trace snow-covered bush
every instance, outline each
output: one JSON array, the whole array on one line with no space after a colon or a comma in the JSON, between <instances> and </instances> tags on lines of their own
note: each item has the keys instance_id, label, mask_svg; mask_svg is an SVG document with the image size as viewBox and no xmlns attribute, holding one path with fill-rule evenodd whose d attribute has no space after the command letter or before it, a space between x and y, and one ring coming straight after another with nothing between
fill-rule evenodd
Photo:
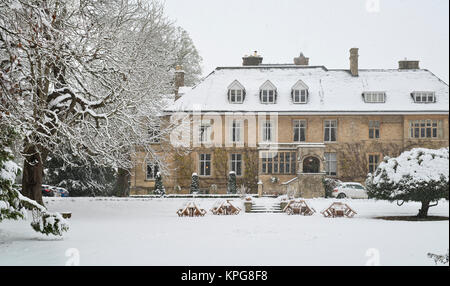
<instances>
[{"instance_id":1,"label":"snow-covered bush","mask_svg":"<svg viewBox=\"0 0 450 286\"><path fill-rule=\"evenodd\" d=\"M197 173L193 173L192 175L192 179L190 187L190 194L197 193L200 191L199 182L199 178Z\"/></svg>"},{"instance_id":2,"label":"snow-covered bush","mask_svg":"<svg viewBox=\"0 0 450 286\"><path fill-rule=\"evenodd\" d=\"M48 212L44 207L33 200L27 198L22 195L17 188L13 185L16 177L20 172L20 168L12 161L13 157L9 147L4 146L11 144L9 136L4 136L4 133L0 138L0 222L7 219L14 219L12 220L25 219L27 216L27 209L33 213L33 220L31 224L32 228L36 231L48 235L48 234L61 235L63 232L68 230L68 225L66 221L60 214ZM13 131L7 131L7 133L12 135Z\"/></svg>"},{"instance_id":3,"label":"snow-covered bush","mask_svg":"<svg viewBox=\"0 0 450 286\"><path fill-rule=\"evenodd\" d=\"M154 193L157 195L164 196L165 194L165 188L162 181L162 177L160 172L157 172L155 180L155 188Z\"/></svg>"},{"instance_id":4,"label":"snow-covered bush","mask_svg":"<svg viewBox=\"0 0 450 286\"><path fill-rule=\"evenodd\" d=\"M227 185L227 193L230 194L236 194L237 192L237 190L236 175L234 171L230 171L229 173Z\"/></svg>"},{"instance_id":5,"label":"snow-covered bush","mask_svg":"<svg viewBox=\"0 0 450 286\"><path fill-rule=\"evenodd\" d=\"M331 196L333 189L334 189L342 183L340 180L332 178L324 178L322 182L325 190L325 198L331 197Z\"/></svg>"},{"instance_id":6,"label":"snow-covered bush","mask_svg":"<svg viewBox=\"0 0 450 286\"><path fill-rule=\"evenodd\" d=\"M447 253L443 255L434 254L432 253L428 253L427 255L429 258L433 259L436 265L441 264L445 264L443 265L449 264L449 250L447 250Z\"/></svg>"},{"instance_id":7,"label":"snow-covered bush","mask_svg":"<svg viewBox=\"0 0 450 286\"><path fill-rule=\"evenodd\" d=\"M417 201L423 203L418 215L418 217L427 217L429 207L436 205L439 200L444 198L448 200L449 196L449 147L437 150L421 148L417 148L404 152L398 158L390 158L386 157L373 174L369 174L366 183L369 197L393 201L407 202L408 201ZM436 202L433 204L429 203Z\"/></svg>"}]
</instances>

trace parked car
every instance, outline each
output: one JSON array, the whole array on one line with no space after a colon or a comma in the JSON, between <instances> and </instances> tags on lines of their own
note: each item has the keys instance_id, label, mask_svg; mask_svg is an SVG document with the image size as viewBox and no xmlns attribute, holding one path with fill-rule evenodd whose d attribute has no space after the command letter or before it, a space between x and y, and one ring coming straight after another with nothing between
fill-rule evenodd
<instances>
[{"instance_id":1,"label":"parked car","mask_svg":"<svg viewBox=\"0 0 450 286\"><path fill-rule=\"evenodd\" d=\"M334 197L341 199L344 198L350 198L367 199L368 195L366 190L364 186L359 183L351 182L343 182L335 188L333 190L331 195Z\"/></svg>"},{"instance_id":2,"label":"parked car","mask_svg":"<svg viewBox=\"0 0 450 286\"><path fill-rule=\"evenodd\" d=\"M67 189L60 187L51 187L54 192L56 196L61 197L69 197L69 191Z\"/></svg>"},{"instance_id":3,"label":"parked car","mask_svg":"<svg viewBox=\"0 0 450 286\"><path fill-rule=\"evenodd\" d=\"M50 197L54 197L55 195L55 193L51 187L51 186L46 185L42 185L42 196Z\"/></svg>"}]
</instances>

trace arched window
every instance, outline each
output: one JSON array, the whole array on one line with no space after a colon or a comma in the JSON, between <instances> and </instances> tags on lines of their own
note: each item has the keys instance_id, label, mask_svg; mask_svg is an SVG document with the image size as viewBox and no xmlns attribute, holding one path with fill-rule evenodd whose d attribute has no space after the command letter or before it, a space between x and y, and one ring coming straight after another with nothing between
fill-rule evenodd
<instances>
[{"instance_id":1,"label":"arched window","mask_svg":"<svg viewBox=\"0 0 450 286\"><path fill-rule=\"evenodd\" d=\"M228 86L228 99L230 103L243 103L245 99L245 93L246 95L245 89L242 84L239 83L239 81L235 80Z\"/></svg>"},{"instance_id":2,"label":"arched window","mask_svg":"<svg viewBox=\"0 0 450 286\"><path fill-rule=\"evenodd\" d=\"M320 171L320 163L319 159L315 157L309 156L310 157L306 157L303 161L303 173L319 173Z\"/></svg>"}]
</instances>

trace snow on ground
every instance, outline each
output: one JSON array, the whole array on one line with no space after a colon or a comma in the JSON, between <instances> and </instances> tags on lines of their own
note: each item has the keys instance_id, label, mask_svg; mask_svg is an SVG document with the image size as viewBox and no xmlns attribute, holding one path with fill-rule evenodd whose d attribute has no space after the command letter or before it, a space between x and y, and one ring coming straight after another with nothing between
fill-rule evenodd
<instances>
[{"instance_id":1,"label":"snow on ground","mask_svg":"<svg viewBox=\"0 0 450 286\"><path fill-rule=\"evenodd\" d=\"M419 222L373 220L374 216L395 215L414 215L421 206L417 203L406 203L401 207L385 201L361 200L344 200L359 213L355 218L326 219L318 213L311 217L291 216L284 214L251 214L243 213L237 216L214 216L209 212L205 217L193 218L180 218L174 213L188 199L94 198L46 198L46 203L50 211L71 211L70 229L63 239L41 235L32 230L28 221L8 221L0 224L0 265L65 265L69 258L65 256L67 249L74 248L79 250L80 265L291 265L364 265L371 257L365 255L368 249L374 248L379 251L380 265L435 265L427 256L428 252L444 254L449 246L449 221ZM449 203L442 200L437 207L431 208L430 215L449 215ZM329 199L313 199L308 201L319 213L335 200ZM198 204L209 211L215 199L195 199ZM262 198L263 202L270 203L272 199Z\"/></svg>"}]
</instances>

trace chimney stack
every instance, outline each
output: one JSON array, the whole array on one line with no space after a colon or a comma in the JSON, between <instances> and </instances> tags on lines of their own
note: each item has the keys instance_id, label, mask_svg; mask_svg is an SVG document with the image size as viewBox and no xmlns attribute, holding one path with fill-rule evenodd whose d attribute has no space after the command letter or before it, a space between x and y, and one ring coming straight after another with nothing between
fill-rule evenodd
<instances>
[{"instance_id":1,"label":"chimney stack","mask_svg":"<svg viewBox=\"0 0 450 286\"><path fill-rule=\"evenodd\" d=\"M408 60L407 59L399 61L399 68L400 70L411 69L420 69L419 65L419 61L415 60Z\"/></svg>"},{"instance_id":2,"label":"chimney stack","mask_svg":"<svg viewBox=\"0 0 450 286\"><path fill-rule=\"evenodd\" d=\"M257 51L254 51L254 54L249 56L247 56L247 55L242 58L243 60L243 66L257 66L261 64L263 59L264 58L257 54Z\"/></svg>"},{"instance_id":3,"label":"chimney stack","mask_svg":"<svg viewBox=\"0 0 450 286\"><path fill-rule=\"evenodd\" d=\"M175 99L176 101L179 97L178 92L179 92L179 88L185 86L185 82L184 78L185 74L184 69L183 71L182 66L178 65L177 65L175 69Z\"/></svg>"},{"instance_id":4,"label":"chimney stack","mask_svg":"<svg viewBox=\"0 0 450 286\"><path fill-rule=\"evenodd\" d=\"M294 59L294 63L295 65L299 65L308 66L309 64L309 58L305 57L302 52L301 54L300 52L300 56L299 57L295 57Z\"/></svg>"},{"instance_id":5,"label":"chimney stack","mask_svg":"<svg viewBox=\"0 0 450 286\"><path fill-rule=\"evenodd\" d=\"M358 59L359 55L358 54L358 48L351 48L350 51L350 72L352 76L358 76L358 68L359 70L358 63Z\"/></svg>"}]
</instances>

